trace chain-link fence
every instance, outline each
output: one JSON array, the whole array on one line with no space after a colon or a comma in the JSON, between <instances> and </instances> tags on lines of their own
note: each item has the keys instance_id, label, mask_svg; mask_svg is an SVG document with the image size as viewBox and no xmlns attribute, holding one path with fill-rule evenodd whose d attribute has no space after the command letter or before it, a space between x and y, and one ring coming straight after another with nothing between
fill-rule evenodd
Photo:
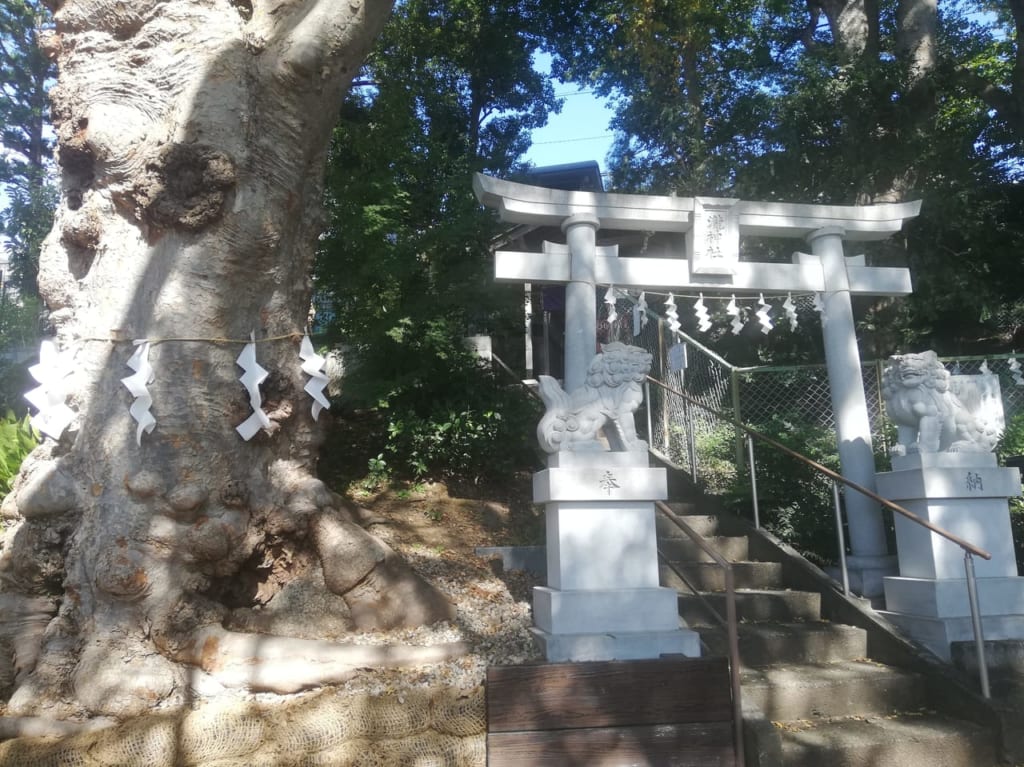
<instances>
[{"instance_id":1,"label":"chain-link fence","mask_svg":"<svg viewBox=\"0 0 1024 767\"><path fill-rule=\"evenodd\" d=\"M836 428L826 365L736 367L685 333L672 333L665 319L648 310L645 323L635 310L636 299L622 296L615 303L616 318L612 323L602 318L599 333L607 341L620 341L647 349L653 356L651 375L670 388L683 392L701 405L695 405L654 385L645 399L646 413L638 414L638 426L645 426L650 446L678 466L699 477L710 448L720 448L722 438L736 440L736 462L742 463L741 447L732 428L710 411L718 412L754 427L780 420L831 431ZM999 377L1006 423L1024 411L1024 393L1017 354L940 358L951 373L965 375L992 373ZM888 452L894 431L887 422L881 388L882 372L888 361L862 361L863 383L876 453ZM805 445L788 442L788 447L804 453Z\"/></svg>"},{"instance_id":2,"label":"chain-link fence","mask_svg":"<svg viewBox=\"0 0 1024 767\"><path fill-rule=\"evenodd\" d=\"M738 389L739 419L747 423L761 423L780 411L803 422L829 429L835 428L828 375L824 365L792 367L766 367L734 369ZM994 374L999 378L1005 420L1009 422L1017 414L1024 412L1024 385L1018 383L1014 363L1018 359L1014 354L949 358L939 358L952 375ZM892 433L886 417L881 383L883 370L889 361L862 361L862 377L875 450L887 451Z\"/></svg>"},{"instance_id":3,"label":"chain-link fence","mask_svg":"<svg viewBox=\"0 0 1024 767\"><path fill-rule=\"evenodd\" d=\"M652 312L638 313L633 299L619 299L616 305L617 320L601 327L602 335L611 341L619 341L644 348L654 356L650 375L671 388L683 392L700 404L696 405L657 386L650 386L645 394L645 412L637 416L641 429L645 427L650 447L693 475L701 448L707 437L722 430L724 422L716 416L716 412L732 417L735 405L732 366L715 353L684 335L674 336L665 320Z\"/></svg>"}]
</instances>

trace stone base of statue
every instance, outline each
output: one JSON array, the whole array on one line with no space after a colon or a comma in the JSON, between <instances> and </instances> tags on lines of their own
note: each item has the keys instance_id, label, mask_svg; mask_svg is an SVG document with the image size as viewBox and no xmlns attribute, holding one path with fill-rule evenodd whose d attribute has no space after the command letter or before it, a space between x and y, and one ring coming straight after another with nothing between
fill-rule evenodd
<instances>
[{"instance_id":1,"label":"stone base of statue","mask_svg":"<svg viewBox=\"0 0 1024 767\"><path fill-rule=\"evenodd\" d=\"M884 582L887 577L899 575L898 561L895 555L876 556L848 555L846 561L850 588L853 593L869 601L874 607L881 607L884 602ZM834 580L840 581L842 576L839 566L829 566L824 569Z\"/></svg>"},{"instance_id":2,"label":"stone base of statue","mask_svg":"<svg viewBox=\"0 0 1024 767\"><path fill-rule=\"evenodd\" d=\"M893 456L893 471L877 475L878 493L937 525L992 554L991 561L973 557L985 639L1024 639L1024 578L1018 577L1007 498L1021 494L1020 470L998 467L993 453L945 452ZM943 659L950 660L950 642L974 639L967 589L963 549L907 519L894 514L900 576L884 578L886 610L880 613Z\"/></svg>"},{"instance_id":3,"label":"stone base of statue","mask_svg":"<svg viewBox=\"0 0 1024 767\"><path fill-rule=\"evenodd\" d=\"M618 452L590 451L553 453L548 460L548 469L534 475L534 501L545 504L547 543L547 586L534 589L534 634L546 657L550 662L656 658L665 653L700 656L699 635L684 627L679 616L676 591L659 586L654 501L668 497L665 470L649 468L646 450Z\"/></svg>"}]
</instances>

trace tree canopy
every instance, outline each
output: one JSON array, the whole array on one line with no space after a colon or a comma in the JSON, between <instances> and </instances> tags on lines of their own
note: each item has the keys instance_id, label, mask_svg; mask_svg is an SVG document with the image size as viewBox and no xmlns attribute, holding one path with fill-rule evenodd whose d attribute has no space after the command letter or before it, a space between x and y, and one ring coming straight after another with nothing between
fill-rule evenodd
<instances>
[{"instance_id":1,"label":"tree canopy","mask_svg":"<svg viewBox=\"0 0 1024 767\"><path fill-rule=\"evenodd\" d=\"M1023 175L1024 53L1018 43L1024 8L1018 0L1001 3L907 0L860 3L835 0L798 4L768 0L689 1L641 0L624 4L590 0L559 7L549 44L561 77L590 84L616 104L616 141L610 158L612 185L622 191L715 195L808 202L865 203L924 198L923 212L902 241L868 254L880 263L909 263L915 278L915 294L906 301L876 303L867 310L868 346L885 355L900 347L930 345L948 353L1008 348L1023 341L1024 301L1005 275L1018 263L1024 238L1020 186Z\"/></svg>"},{"instance_id":2,"label":"tree canopy","mask_svg":"<svg viewBox=\"0 0 1024 767\"><path fill-rule=\"evenodd\" d=\"M350 376L346 392L353 402L386 407L391 446L404 443L418 473L428 470L423 453L407 443L498 442L508 423L494 423L496 402L505 399L462 349L462 337L479 333L508 338L521 323L521 301L512 290L493 284L490 242L500 230L493 218L479 207L470 188L474 171L503 175L515 173L529 144L529 130L545 123L549 111L559 108L550 82L532 67L532 55L542 42L540 10L532 0L504 0L495 4L473 0L409 0L398 6L353 90L343 103L331 155L327 193L329 223L321 244L317 270L318 286L329 300L328 337L347 343L358 363L360 375ZM482 461L468 461L475 467L497 467L491 447ZM450 465L467 468L464 454Z\"/></svg>"},{"instance_id":3,"label":"tree canopy","mask_svg":"<svg viewBox=\"0 0 1024 767\"><path fill-rule=\"evenodd\" d=\"M404 321L456 320L461 334L470 329L487 330L492 320L488 244L497 230L490 216L481 213L469 187L473 172L513 173L529 143L529 130L546 122L548 111L557 108L551 83L531 67L532 54L541 41L530 22L537 14L528 2L481 3L477 0L411 0L398 7L362 74L360 84L344 102L333 145L328 200L330 217L317 274L334 301L335 329L356 343L385 334L400 336Z\"/></svg>"}]
</instances>

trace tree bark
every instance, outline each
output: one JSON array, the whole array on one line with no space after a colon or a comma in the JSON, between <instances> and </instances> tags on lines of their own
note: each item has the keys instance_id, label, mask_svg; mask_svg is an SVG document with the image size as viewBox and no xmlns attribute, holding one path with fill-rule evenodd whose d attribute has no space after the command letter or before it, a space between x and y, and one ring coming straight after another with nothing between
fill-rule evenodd
<instances>
[{"instance_id":1,"label":"tree bark","mask_svg":"<svg viewBox=\"0 0 1024 767\"><path fill-rule=\"evenodd\" d=\"M310 661L298 687L343 678L346 654L332 641L349 629L380 629L450 618L452 606L383 544L364 531L345 502L313 477L321 426L313 420L297 354L309 311L314 244L321 229L321 197L326 150L340 100L391 8L387 0L278 0L253 6L246 0L66 0L56 12L59 79L51 95L62 178L62 201L41 258L40 285L60 347L74 356L68 403L78 415L58 442L49 438L28 460L2 510L5 527L0 554L0 643L0 668L15 675L10 715L136 714L161 701L183 700L191 665L219 675L223 683L268 689L266 666L286 656L291 672ZM130 395L122 383L135 339L150 339L155 380L150 384L156 427L137 444ZM259 363L271 373L260 389L271 424L246 443L234 429L253 412L235 358L254 332ZM250 640L237 629L271 630L292 625L297 638L266 635ZM411 662L417 655L397 652L379 658Z\"/></svg>"},{"instance_id":2,"label":"tree bark","mask_svg":"<svg viewBox=\"0 0 1024 767\"><path fill-rule=\"evenodd\" d=\"M877 0L822 0L820 7L825 13L832 35L833 41L844 63L853 63L865 56L869 57L877 54L879 41L878 8Z\"/></svg>"},{"instance_id":3,"label":"tree bark","mask_svg":"<svg viewBox=\"0 0 1024 767\"><path fill-rule=\"evenodd\" d=\"M897 53L907 62L911 88L933 72L937 65L937 49L938 11L937 0L900 0L897 6L897 24L896 45Z\"/></svg>"}]
</instances>

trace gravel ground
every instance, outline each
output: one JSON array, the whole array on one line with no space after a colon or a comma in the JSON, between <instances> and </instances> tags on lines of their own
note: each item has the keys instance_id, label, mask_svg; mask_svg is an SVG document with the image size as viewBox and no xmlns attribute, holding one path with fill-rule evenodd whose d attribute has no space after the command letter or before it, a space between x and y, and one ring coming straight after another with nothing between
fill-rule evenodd
<instances>
[{"instance_id":1,"label":"gravel ground","mask_svg":"<svg viewBox=\"0 0 1024 767\"><path fill-rule=\"evenodd\" d=\"M472 650L466 656L447 662L411 668L364 670L343 686L347 689L378 694L412 687L444 685L465 690L482 684L488 665L514 665L541 659L529 629L532 624L532 587L542 584L534 574L520 571L501 572L501 567L475 555L475 547L520 543L513 536L531 520L523 521L521 515L535 513L518 501L504 502L450 497L444 485L436 484L355 496L355 500L365 508L372 523L368 529L403 555L413 568L439 588L457 607L456 621L414 629L354 635L345 640L362 644L396 644L423 645L459 641L466 642Z\"/></svg>"}]
</instances>

